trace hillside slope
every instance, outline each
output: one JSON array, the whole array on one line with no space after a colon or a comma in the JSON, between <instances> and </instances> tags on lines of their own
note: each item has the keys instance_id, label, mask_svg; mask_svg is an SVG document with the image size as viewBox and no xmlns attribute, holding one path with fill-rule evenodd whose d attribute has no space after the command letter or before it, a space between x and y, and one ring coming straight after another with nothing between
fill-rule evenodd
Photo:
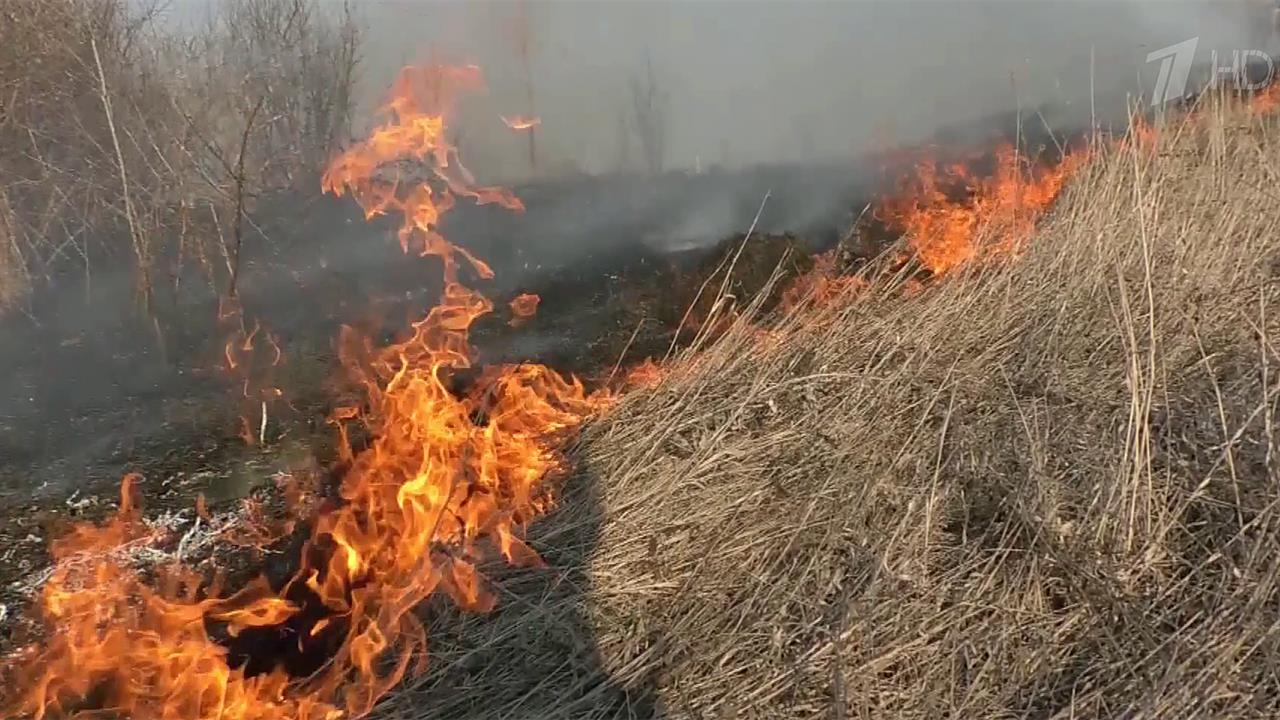
<instances>
[{"instance_id":1,"label":"hillside slope","mask_svg":"<svg viewBox=\"0 0 1280 720\"><path fill-rule=\"evenodd\" d=\"M613 414L590 436L583 453L601 484L605 523L589 570L596 641L617 682L652 680L671 717L1248 717L1280 713L1280 682L1271 662L1280 640L1280 487L1275 469L1280 209L1275 192L1280 143L1272 118L1218 107L1195 124L1165 130L1156 148L1120 148L1088 167L1023 253L904 296L890 284L789 320L776 342L761 345L746 329L674 372L667 386Z\"/></svg>"},{"instance_id":2,"label":"hillside slope","mask_svg":"<svg viewBox=\"0 0 1280 720\"><path fill-rule=\"evenodd\" d=\"M495 572L500 608L484 620L434 612L432 671L383 705L383 717L931 718L936 717L1274 717L1280 710L1280 679L1272 661L1280 647L1280 493L1275 462L1280 365L1280 209L1275 192L1280 146L1275 117L1236 107L1213 107L1194 123L1163 130L1157 146L1128 144L1104 151L1082 171L1021 253L981 262L920 288L891 276L786 318L767 333L745 319L713 346L678 358L659 387L633 395L588 430L575 450L582 470L567 486L558 511L530 530L550 569Z\"/></svg>"}]
</instances>

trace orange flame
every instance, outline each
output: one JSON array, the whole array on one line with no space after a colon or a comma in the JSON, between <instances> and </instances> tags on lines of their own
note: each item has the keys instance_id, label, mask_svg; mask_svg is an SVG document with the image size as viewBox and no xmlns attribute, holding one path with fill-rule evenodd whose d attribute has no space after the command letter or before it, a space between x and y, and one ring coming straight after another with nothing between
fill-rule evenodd
<instances>
[{"instance_id":1,"label":"orange flame","mask_svg":"<svg viewBox=\"0 0 1280 720\"><path fill-rule=\"evenodd\" d=\"M470 367L469 327L476 318L492 310L492 302L459 283L454 254L462 255L481 276L492 275L477 259L445 241L434 228L442 211L452 206L452 193L484 202L493 197L507 208L520 209L519 201L501 188L476 189L449 169L457 154L440 133L409 137L400 151L431 163L430 175L445 188L438 193L426 181L400 195L368 191L380 182L374 173L380 164L397 159L379 139L395 135L385 127L369 141L371 148L354 147L334 165L346 168L338 185L330 172L325 185L339 194L347 187L357 199L367 199L366 213L393 206L404 213L401 241L407 248L420 241L426 254L438 255L444 263L444 297L405 341L375 354L366 363L348 353L345 358L363 379L371 402L366 421L376 438L369 449L357 457L341 488L345 506L319 519L312 544L332 549L323 563L303 566L295 579L305 583L333 613L349 618L346 637L321 685L324 695L340 694L349 713L364 714L378 697L411 670L420 670L426 635L412 608L439 589L464 608L486 612L494 602L474 568L483 555L477 540L490 537L509 563L538 563L537 555L517 537L517 530L546 509L540 483L560 466L548 441L603 406L608 397L588 394L577 380L566 380L542 365L517 365L486 369L467 395L458 398L447 386L451 372ZM425 105L405 100L393 105L393 128L408 124L442 128L447 105L434 101ZM422 77L407 69L396 87L411 91ZM375 156L377 165L351 161L366 155ZM365 175L350 173L350 168L364 165ZM389 671L377 669L393 658Z\"/></svg>"},{"instance_id":2,"label":"orange flame","mask_svg":"<svg viewBox=\"0 0 1280 720\"><path fill-rule=\"evenodd\" d=\"M541 124L541 119L536 116L513 115L515 116L500 116L503 123L509 128L513 130L521 131L533 129Z\"/></svg>"},{"instance_id":3,"label":"orange flame","mask_svg":"<svg viewBox=\"0 0 1280 720\"><path fill-rule=\"evenodd\" d=\"M611 400L541 365L524 364L486 368L464 393L451 386L455 372L471 367L468 328L492 303L460 282L460 260L481 277L491 276L488 266L438 233L439 218L461 197L521 210L521 203L506 189L477 186L446 139L445 125L457 93L484 87L478 68L435 66L402 70L385 110L388 121L333 160L322 180L326 191L354 196L368 216L397 211L404 220L398 236L403 247L441 258L444 282L441 300L401 343L379 350L344 330L343 359L368 392L368 409L342 408L332 417L345 440L345 424L360 418L374 434L370 446L357 454L344 443L344 459L351 464L340 489L341 505L318 516L295 576L277 593L262 580L223 598L195 572L174 565L163 569L156 587L108 555L152 531L137 515L132 476L125 479L118 516L101 526L83 525L53 547L59 567L46 584L40 605L46 635L41 645L25 648L6 673L16 697L0 703L0 714L63 717L102 712L146 720L323 720L362 716L405 675L423 669L427 636L414 608L438 590L465 608L485 612L495 603L478 570L489 542L511 564L538 564L538 555L519 538L521 528L550 507L545 481L563 468L553 442ZM323 633L337 645L323 669L304 679L291 678L283 667L252 676L228 663L228 651L208 630L219 626L232 637L251 627L274 627L299 616L299 596L325 611L296 632L300 643ZM227 345L228 366L238 363L237 349L253 345L253 333Z\"/></svg>"},{"instance_id":4,"label":"orange flame","mask_svg":"<svg viewBox=\"0 0 1280 720\"><path fill-rule=\"evenodd\" d=\"M837 250L832 250L815 255L813 268L797 278L786 287L781 296L780 305L785 310L794 309L806 303L824 304L832 301L846 292L857 292L868 286L866 280L860 276L839 274Z\"/></svg>"},{"instance_id":5,"label":"orange flame","mask_svg":"<svg viewBox=\"0 0 1280 720\"><path fill-rule=\"evenodd\" d=\"M260 423L265 421L266 410L283 396L283 392L272 384L275 371L284 361L284 354L275 336L255 320L249 329L243 309L236 297L221 297L219 301L218 320L227 339L223 347L224 371L239 386L240 394L237 403L240 407L238 436L248 445L257 445L265 429ZM252 428L256 423L258 427L256 434ZM254 415L258 418L257 423L251 419Z\"/></svg>"},{"instance_id":6,"label":"orange flame","mask_svg":"<svg viewBox=\"0 0 1280 720\"><path fill-rule=\"evenodd\" d=\"M646 359L628 369L624 379L624 385L628 387L652 387L658 385L664 378L665 372L660 365L651 358Z\"/></svg>"},{"instance_id":7,"label":"orange flame","mask_svg":"<svg viewBox=\"0 0 1280 720\"><path fill-rule=\"evenodd\" d=\"M102 525L82 524L51 546L56 568L43 587L40 603L46 633L42 647L25 647L11 660L9 682L19 695L2 708L6 716L29 715L35 718L79 716L84 700L92 694L101 709L132 718L243 718L248 719L337 718L336 709L310 698L284 698L288 677L278 672L251 677L228 665L226 648L209 639L205 622L221 623L232 637L247 628L278 624L293 614L297 607L273 594L265 581L257 581L225 599L201 599L201 576L177 565L161 568L154 587L122 560L128 549L154 541L157 535L139 516L136 495L137 475L128 475L122 483L119 512Z\"/></svg>"},{"instance_id":8,"label":"orange flame","mask_svg":"<svg viewBox=\"0 0 1280 720\"><path fill-rule=\"evenodd\" d=\"M1280 107L1280 82L1273 81L1260 91L1254 94L1250 99L1249 106L1252 111L1259 114L1268 114L1273 112Z\"/></svg>"},{"instance_id":9,"label":"orange flame","mask_svg":"<svg viewBox=\"0 0 1280 720\"><path fill-rule=\"evenodd\" d=\"M943 275L979 257L984 237L995 238L994 243L985 248L986 253L1006 253L1015 251L1032 232L1036 222L1057 197L1068 179L1087 157L1085 152L1070 153L1063 161L1053 166L1028 169L1024 159L1009 145L995 151L995 171L989 177L979 178L964 164L953 164L939 169L939 163L930 159L918 165L916 174L899 195L883 201L878 216L890 226L901 230L910 248L923 266L935 275Z\"/></svg>"},{"instance_id":10,"label":"orange flame","mask_svg":"<svg viewBox=\"0 0 1280 720\"><path fill-rule=\"evenodd\" d=\"M505 188L476 186L470 172L461 164L456 148L445 139L445 122L459 92L484 88L483 78L478 67L425 66L404 68L392 88L392 98L383 110L391 120L374 131L366 141L353 146L333 160L322 178L322 189L339 196L349 192L370 217L394 211L404 216L399 240L406 251L416 247L422 254L439 256L444 263L445 281L451 284L458 281L456 255L466 260L482 278L492 277L492 269L465 250L447 242L436 230L440 217L454 206L456 196L468 197L480 204L495 203L512 210L523 210L521 202ZM424 170L444 188L439 190L427 181L404 178L400 165L412 161L414 170Z\"/></svg>"},{"instance_id":11,"label":"orange flame","mask_svg":"<svg viewBox=\"0 0 1280 720\"><path fill-rule=\"evenodd\" d=\"M511 311L512 317L509 324L513 326L517 326L526 322L536 314L540 299L538 295L530 293L522 293L511 300L509 306Z\"/></svg>"},{"instance_id":12,"label":"orange flame","mask_svg":"<svg viewBox=\"0 0 1280 720\"><path fill-rule=\"evenodd\" d=\"M1159 149L1161 134L1159 129L1146 117L1136 113L1132 118L1127 133L1113 144L1123 150L1130 149L1145 153L1152 153Z\"/></svg>"}]
</instances>

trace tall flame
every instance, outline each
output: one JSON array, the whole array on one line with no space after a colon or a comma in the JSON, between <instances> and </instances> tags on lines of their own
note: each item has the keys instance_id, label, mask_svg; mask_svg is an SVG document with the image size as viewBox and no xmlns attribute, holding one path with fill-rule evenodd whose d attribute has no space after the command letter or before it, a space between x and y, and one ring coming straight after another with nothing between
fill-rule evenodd
<instances>
[{"instance_id":1,"label":"tall flame","mask_svg":"<svg viewBox=\"0 0 1280 720\"><path fill-rule=\"evenodd\" d=\"M522 204L506 189L477 186L443 133L457 91L479 89L483 84L477 68L407 67L397 80L387 112L390 121L336 159L323 179L325 188L337 194L350 192L370 215L395 209L404 217L399 236L403 247L441 258L444 282L442 299L403 342L375 353L348 338L344 358L363 380L371 403L366 420L376 440L354 460L340 491L345 505L316 522L311 545L326 552L307 552L295 582L305 583L334 614L347 618L347 632L321 685L324 698L339 694L349 714L363 714L425 654L425 633L412 608L439 589L464 608L486 612L494 603L474 568L482 555L477 540L490 537L509 563L538 563L537 555L518 538L517 529L537 516L549 502L540 483L559 466L549 441L558 433L575 426L608 400L538 364L488 368L465 396L459 397L448 388L451 373L471 366L468 330L476 318L494 309L491 301L460 283L460 257L479 277L492 277L490 267L440 235L438 221L459 196L520 211ZM407 182L396 165L407 160L425 164L427 178Z\"/></svg>"},{"instance_id":2,"label":"tall flame","mask_svg":"<svg viewBox=\"0 0 1280 720\"><path fill-rule=\"evenodd\" d=\"M539 365L525 364L486 368L463 394L451 387L454 374L472 365L468 331L474 319L492 310L492 302L460 282L465 267L484 279L493 274L487 265L440 234L438 221L461 197L520 211L520 201L504 188L478 186L446 138L447 122L458 94L484 87L479 68L432 66L403 69L385 106L386 122L332 161L322 180L325 191L353 196L369 216L397 212L403 219L398 238L405 249L440 258L444 282L441 300L401 343L378 350L346 329L343 359L368 392L368 411L346 408L335 413L349 467L340 489L342 505L316 517L297 572L278 593L263 580L222 598L218 582L206 587L199 574L174 564L162 569L154 586L113 557L116 550L153 532L139 517L133 497L136 478L125 478L119 515L101 526L83 525L53 548L58 565L40 598L45 640L20 652L5 673L15 694L0 705L4 716L69 717L83 710L102 710L142 720L324 720L363 715L407 673L422 671L427 635L413 609L438 590L465 608L484 612L495 604L477 569L489 540L509 563L536 564L539 556L519 539L520 529L551 504L544 481L561 468L552 443L609 402L607 393L588 393L579 382ZM329 662L305 679L292 678L282 666L255 675L230 662L227 647L214 636L236 637L251 628L275 628L288 621L300 644L323 641ZM372 430L373 442L358 454L345 443L347 423L358 417Z\"/></svg>"}]
</instances>

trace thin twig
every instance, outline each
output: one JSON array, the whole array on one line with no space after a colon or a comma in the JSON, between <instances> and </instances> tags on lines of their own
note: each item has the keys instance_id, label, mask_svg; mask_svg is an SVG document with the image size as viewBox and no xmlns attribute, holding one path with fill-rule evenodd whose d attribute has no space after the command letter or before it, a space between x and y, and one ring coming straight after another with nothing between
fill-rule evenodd
<instances>
[{"instance_id":1,"label":"thin twig","mask_svg":"<svg viewBox=\"0 0 1280 720\"><path fill-rule=\"evenodd\" d=\"M122 191L126 217L140 274L139 278L145 311L151 313L151 292L149 270L150 262L143 238L136 221L125 163L112 111L105 75L95 37L90 37L90 44L96 67L99 84L100 97L115 153Z\"/></svg>"}]
</instances>

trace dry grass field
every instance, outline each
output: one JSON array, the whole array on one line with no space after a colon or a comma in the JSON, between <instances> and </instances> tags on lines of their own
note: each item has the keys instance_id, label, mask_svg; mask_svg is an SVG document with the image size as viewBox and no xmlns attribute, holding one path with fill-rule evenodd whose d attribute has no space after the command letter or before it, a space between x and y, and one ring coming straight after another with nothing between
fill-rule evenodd
<instances>
[{"instance_id":1,"label":"dry grass field","mask_svg":"<svg viewBox=\"0 0 1280 720\"><path fill-rule=\"evenodd\" d=\"M1164 129L1158 148L1112 147L1084 168L1020 255L978 264L917 291L883 275L865 290L785 317L764 337L747 318L711 347L681 357L658 388L633 395L586 432L575 451L582 471L569 483L559 511L530 533L552 569L499 574L500 609L482 621L437 613L433 671L383 704L384 717L934 718L939 717L1274 717L1280 710L1280 512L1275 465L1280 212L1275 191L1280 142L1273 117L1217 104L1192 124Z\"/></svg>"}]
</instances>

